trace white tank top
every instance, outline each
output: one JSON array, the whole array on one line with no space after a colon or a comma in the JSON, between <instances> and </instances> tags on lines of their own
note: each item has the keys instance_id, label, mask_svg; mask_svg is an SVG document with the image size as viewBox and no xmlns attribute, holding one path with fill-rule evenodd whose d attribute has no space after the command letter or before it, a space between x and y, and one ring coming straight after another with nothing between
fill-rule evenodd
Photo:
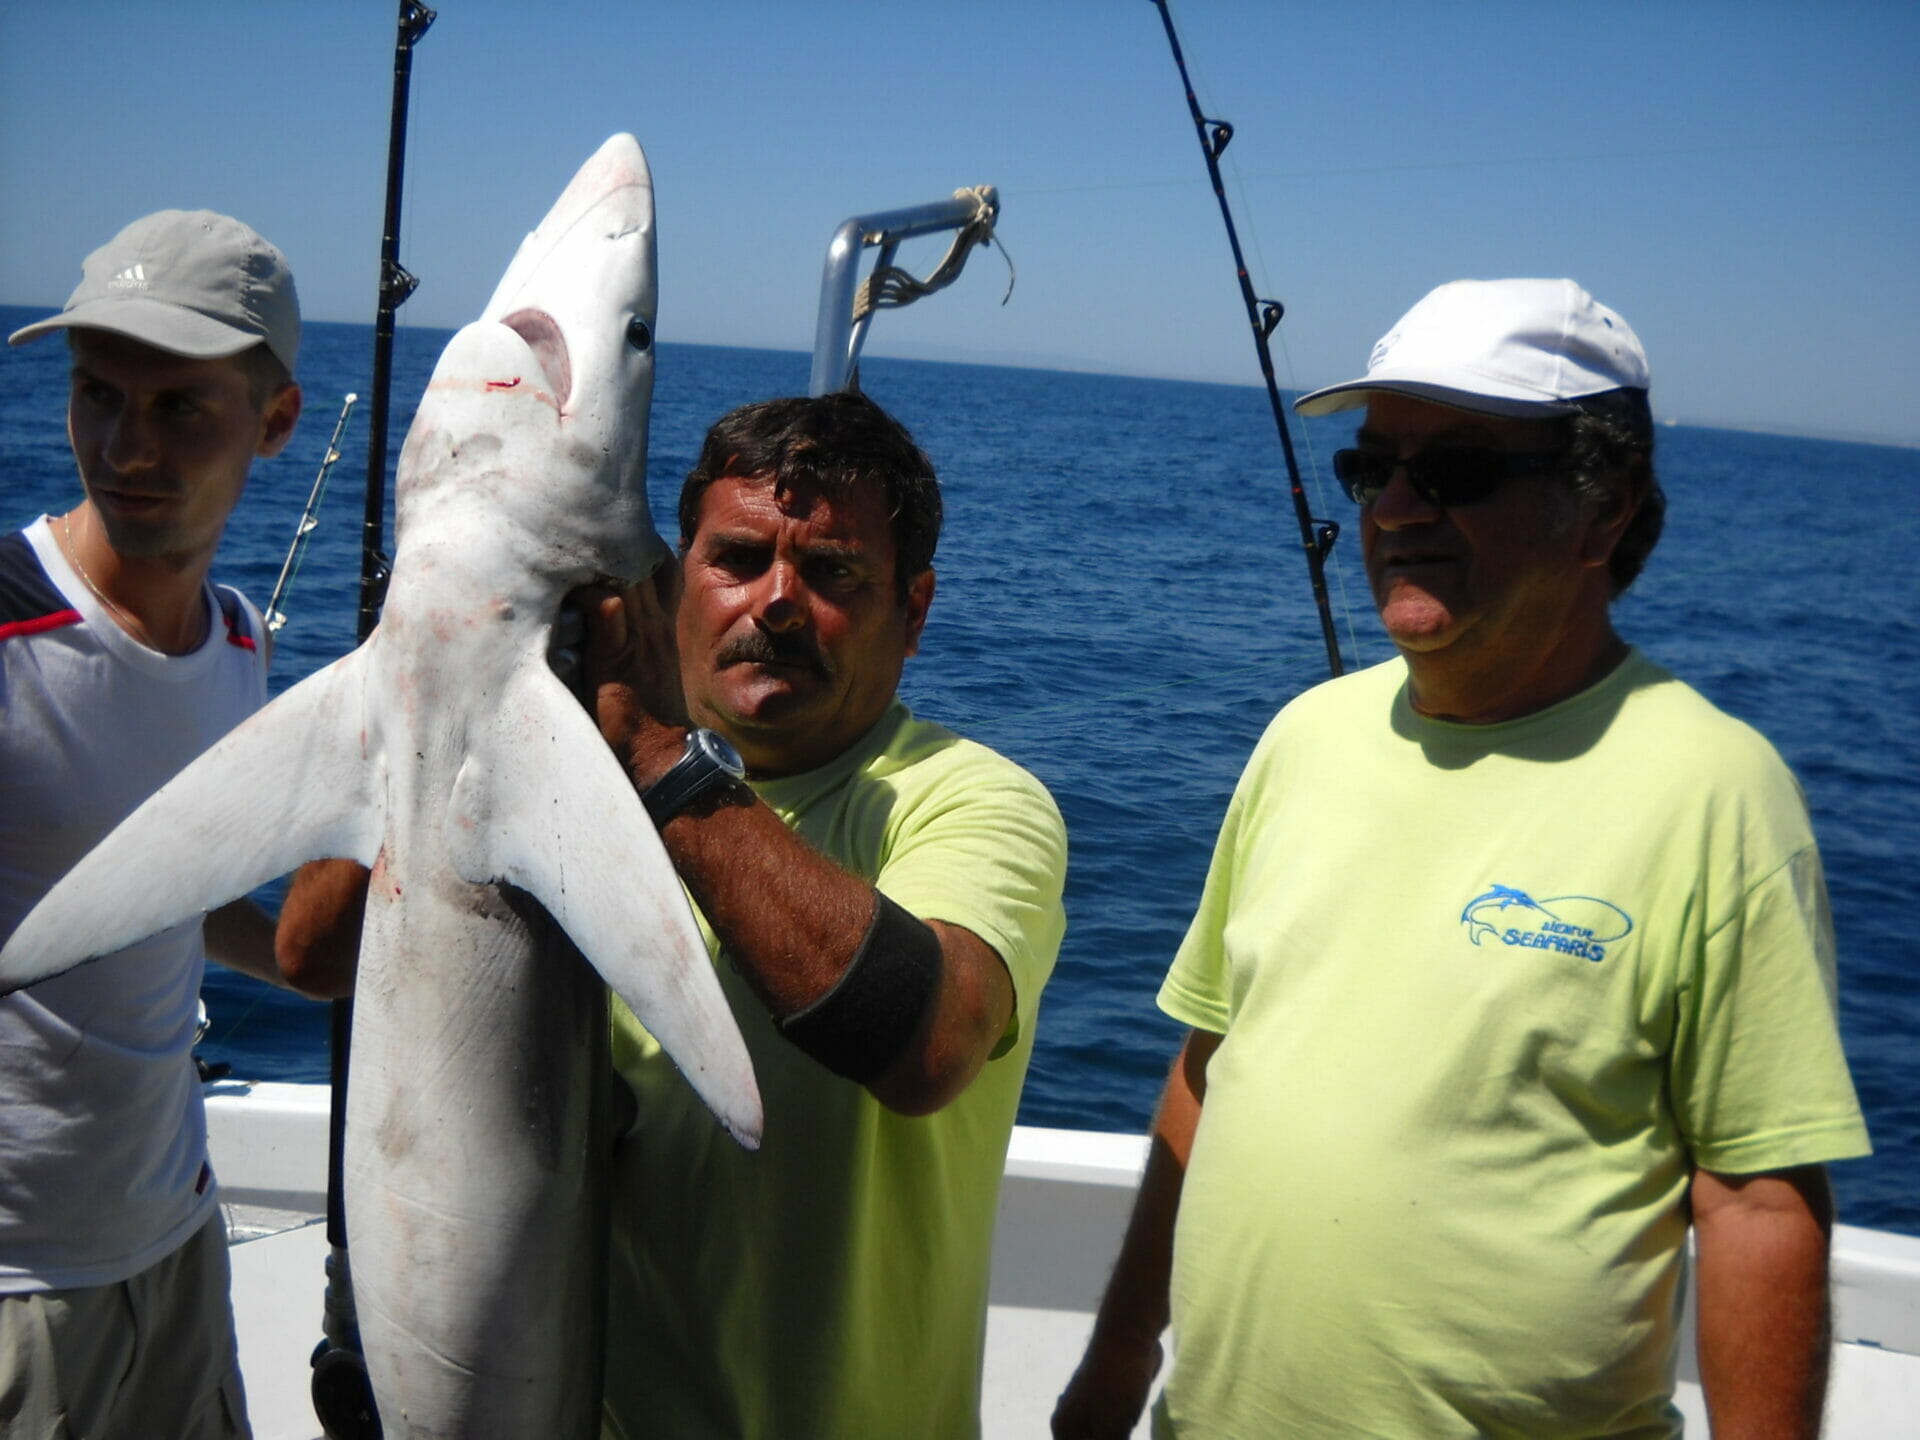
<instances>
[{"instance_id":1,"label":"white tank top","mask_svg":"<svg viewBox=\"0 0 1920 1440\"><path fill-rule=\"evenodd\" d=\"M209 1219L217 1199L206 1159L205 1117L190 1052L205 958L198 920L0 1000L0 1293L93 1286L130 1278L172 1252ZM0 940L7 936L53 882L153 791L266 700L264 633L257 611L235 590L209 586L205 597L215 622L195 653L173 658L145 648L118 626L67 563L43 517L25 531L0 539Z\"/></svg>"}]
</instances>

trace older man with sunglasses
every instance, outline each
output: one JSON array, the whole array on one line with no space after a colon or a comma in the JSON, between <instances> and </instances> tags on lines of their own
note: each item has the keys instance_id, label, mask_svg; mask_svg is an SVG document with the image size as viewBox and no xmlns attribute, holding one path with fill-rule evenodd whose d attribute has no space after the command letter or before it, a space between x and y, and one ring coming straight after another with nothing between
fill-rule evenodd
<instances>
[{"instance_id":1,"label":"older man with sunglasses","mask_svg":"<svg viewBox=\"0 0 1920 1440\"><path fill-rule=\"evenodd\" d=\"M1833 943L1819 858L1798 787L1770 745L1620 639L1610 612L1658 540L1665 500L1653 473L1646 356L1626 322L1567 280L1449 283L1427 296L1376 345L1365 377L1303 397L1303 414L1366 407L1354 447L1336 456L1336 473L1355 502L1373 598L1400 658L1313 689L1282 710L1255 751L1228 810L1198 912L1158 997L1191 1029L1166 1085L1137 1209L1086 1354L1055 1415L1056 1436L1127 1435L1145 1403L1170 1316L1177 1358L1154 1416L1156 1436L1677 1436L1672 1396L1688 1227L1697 1246L1700 1369L1715 1438L1817 1434L1825 1381L1830 1198L1822 1165L1869 1149L1835 1025Z\"/></svg>"}]
</instances>

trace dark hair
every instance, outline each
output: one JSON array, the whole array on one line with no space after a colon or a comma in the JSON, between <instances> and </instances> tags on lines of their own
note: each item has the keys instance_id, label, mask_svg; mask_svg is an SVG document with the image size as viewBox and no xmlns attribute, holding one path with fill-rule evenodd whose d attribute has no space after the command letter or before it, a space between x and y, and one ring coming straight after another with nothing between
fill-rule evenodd
<instances>
[{"instance_id":1,"label":"dark hair","mask_svg":"<svg viewBox=\"0 0 1920 1440\"><path fill-rule=\"evenodd\" d=\"M714 480L729 477L814 486L833 496L871 485L884 489L895 543L895 581L904 598L911 580L931 567L944 512L934 467L907 430L870 399L858 393L840 392L824 396L774 399L738 407L713 424L680 493L678 516L682 549L689 547L696 532L702 497Z\"/></svg>"},{"instance_id":2,"label":"dark hair","mask_svg":"<svg viewBox=\"0 0 1920 1440\"><path fill-rule=\"evenodd\" d=\"M1610 557L1611 593L1617 597L1632 584L1660 538L1667 502L1653 470L1654 429L1646 390L1623 388L1580 399L1580 412L1571 418L1568 483L1575 496L1585 499L1607 498L1613 479L1624 473L1638 508Z\"/></svg>"}]
</instances>

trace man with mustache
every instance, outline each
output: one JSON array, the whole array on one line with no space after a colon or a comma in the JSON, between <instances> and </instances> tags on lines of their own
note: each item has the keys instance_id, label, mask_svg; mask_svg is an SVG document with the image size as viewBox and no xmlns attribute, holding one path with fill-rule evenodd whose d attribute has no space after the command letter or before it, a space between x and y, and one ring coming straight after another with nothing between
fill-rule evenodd
<instances>
[{"instance_id":1,"label":"man with mustache","mask_svg":"<svg viewBox=\"0 0 1920 1440\"><path fill-rule=\"evenodd\" d=\"M1154 1416L1155 1436L1673 1437L1681 1428L1672 1393L1689 1229L1694 1241L1700 1375L1715 1439L1817 1435L1827 1362L1827 1250L1833 1210L1823 1165L1870 1148L1836 1030L1833 939L1819 857L1799 788L1769 744L1631 647L1613 629L1611 602L1636 578L1659 536L1666 501L1653 472L1647 357L1630 327L1570 280L1518 280L1441 285L1376 344L1365 376L1300 399L1309 416L1365 406L1354 448L1335 454L1335 471L1355 504L1373 599L1400 658L1312 689L1281 711L1254 752L1228 809L1197 913L1159 994L1162 1008L1192 1028L1167 1082L1133 1219L1084 1359L1053 1416L1056 1437L1122 1437L1138 1422L1171 1316L1175 1361ZM1739 497L1706 500L1736 517Z\"/></svg>"},{"instance_id":2,"label":"man with mustache","mask_svg":"<svg viewBox=\"0 0 1920 1440\"><path fill-rule=\"evenodd\" d=\"M210 212L161 211L135 222L85 260L82 281L60 313L12 334L14 345L63 329L72 357L67 429L84 494L76 508L0 539L0 941L73 863L174 773L265 701L269 638L258 612L236 591L207 579L216 548L255 459L283 449L302 409L292 374L301 328L294 280L281 253L241 222ZM244 901L133 947L0 999L0 1432L25 1435L229 1437L248 1434L229 1302L226 1239L209 1166L199 1082L190 1052L206 955L280 985L271 921ZM302 989L326 990L323 977L293 973Z\"/></svg>"},{"instance_id":3,"label":"man with mustache","mask_svg":"<svg viewBox=\"0 0 1920 1440\"><path fill-rule=\"evenodd\" d=\"M767 1108L762 1150L749 1155L727 1138L630 1013L616 1016L615 1061L637 1104L617 1162L605 1431L620 1437L977 1437L989 1251L1002 1166L1033 1041L1039 999L1063 934L1064 826L1046 790L1019 766L909 712L894 693L932 603L941 503L933 468L905 430L865 396L839 394L746 405L714 425L680 496L681 569L591 609L587 666L603 731L626 763L708 927Z\"/></svg>"}]
</instances>

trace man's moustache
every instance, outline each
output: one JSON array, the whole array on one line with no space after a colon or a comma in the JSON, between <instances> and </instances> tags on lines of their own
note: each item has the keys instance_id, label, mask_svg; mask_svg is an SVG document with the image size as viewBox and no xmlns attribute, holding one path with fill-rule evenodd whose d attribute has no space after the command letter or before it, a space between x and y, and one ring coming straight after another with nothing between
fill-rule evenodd
<instances>
[{"instance_id":1,"label":"man's moustache","mask_svg":"<svg viewBox=\"0 0 1920 1440\"><path fill-rule=\"evenodd\" d=\"M803 640L778 639L759 630L732 638L722 646L716 657L717 666L724 667L744 663L796 666L808 669L823 677L830 672L824 657L809 643Z\"/></svg>"}]
</instances>

